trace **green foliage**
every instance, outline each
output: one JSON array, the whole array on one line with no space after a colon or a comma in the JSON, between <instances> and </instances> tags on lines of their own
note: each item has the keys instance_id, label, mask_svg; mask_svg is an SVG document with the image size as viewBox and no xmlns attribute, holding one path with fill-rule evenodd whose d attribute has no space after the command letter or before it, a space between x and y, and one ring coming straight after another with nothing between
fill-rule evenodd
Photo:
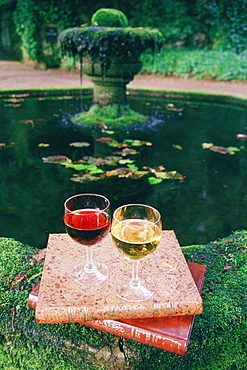
<instances>
[{"instance_id":1,"label":"green foliage","mask_svg":"<svg viewBox=\"0 0 247 370\"><path fill-rule=\"evenodd\" d=\"M197 79L210 78L217 80L247 80L247 54L245 53L237 54L231 51L209 51L199 50L162 48L158 55L154 59L152 55L147 53L144 55L142 60L144 64L143 67L142 72L156 74L177 76L178 77L193 78Z\"/></svg>"},{"instance_id":2,"label":"green foliage","mask_svg":"<svg viewBox=\"0 0 247 370\"><path fill-rule=\"evenodd\" d=\"M31 255L37 250L11 239L0 238L0 351L0 369L27 370L51 369L73 370L77 368L94 370L130 368L134 370L174 370L245 370L247 365L247 339L246 335L247 327L247 298L246 294L247 284L247 262L246 258L247 242L247 230L240 230L227 237L207 244L182 247L186 260L206 265L207 269L202 296L204 304L204 310L202 314L196 316L186 356L181 356L139 343L124 338L121 347L124 352L125 363L117 367L116 359L122 358L118 345L118 337L76 324L58 324L36 325L33 310L27 307L28 294L37 282L37 278L31 278L42 270L43 264L35 260ZM111 357L114 352L116 357ZM102 356L98 356L101 350Z\"/></svg>"},{"instance_id":3,"label":"green foliage","mask_svg":"<svg viewBox=\"0 0 247 370\"><path fill-rule=\"evenodd\" d=\"M191 17L188 13L188 9L184 1L178 0L166 0L165 2L162 0L145 0L141 2L137 0L131 2L132 8L130 12L129 20L134 26L152 27L155 25L163 34L167 44L173 44L179 41L188 39L197 29L196 20Z\"/></svg>"},{"instance_id":4,"label":"green foliage","mask_svg":"<svg viewBox=\"0 0 247 370\"><path fill-rule=\"evenodd\" d=\"M102 8L93 14L91 22L92 26L97 26L118 27L127 27L128 25L128 20L124 13L118 10L114 9Z\"/></svg>"},{"instance_id":5,"label":"green foliage","mask_svg":"<svg viewBox=\"0 0 247 370\"><path fill-rule=\"evenodd\" d=\"M27 0L23 1L19 1L17 4L16 11L14 16L14 20L16 25L16 29L17 33L21 36L22 40L22 46L31 59L40 60L42 53L42 48L40 30L40 22L38 8L33 0Z\"/></svg>"},{"instance_id":6,"label":"green foliage","mask_svg":"<svg viewBox=\"0 0 247 370\"><path fill-rule=\"evenodd\" d=\"M247 45L247 23L246 0L229 1L225 0L218 1L214 0L196 0L192 1L180 0L149 0L125 2L110 1L105 4L98 2L85 4L78 0L41 0L17 0L14 15L16 30L22 39L23 47L31 58L41 58L42 44L40 33L46 24L52 23L57 25L60 30L71 27L79 27L84 20L88 23L94 12L106 5L113 10L125 12L132 27L155 27L159 29L165 38L167 45L178 45L227 51L233 51L238 53L245 52ZM128 25L127 18L120 16L121 21L117 25ZM1 0L0 5L6 5L7 1ZM101 23L101 15L97 23Z\"/></svg>"},{"instance_id":7,"label":"green foliage","mask_svg":"<svg viewBox=\"0 0 247 370\"><path fill-rule=\"evenodd\" d=\"M202 0L198 0L196 3L196 9L198 12L197 18L200 24L201 29L208 34L210 42L214 49L219 50L229 50L239 52L246 50L247 44L247 21L246 4L247 6L246 0L236 0L234 1L222 0L218 2L214 0L210 0L206 2Z\"/></svg>"},{"instance_id":8,"label":"green foliage","mask_svg":"<svg viewBox=\"0 0 247 370\"><path fill-rule=\"evenodd\" d=\"M30 59L40 61L44 59L42 41L43 41L42 32L47 24L56 24L61 29L70 26L76 22L77 18L75 14L72 13L73 5L64 0L47 0L43 1L33 0L18 0L16 6L13 16L17 34L22 38L22 47L28 55Z\"/></svg>"}]
</instances>

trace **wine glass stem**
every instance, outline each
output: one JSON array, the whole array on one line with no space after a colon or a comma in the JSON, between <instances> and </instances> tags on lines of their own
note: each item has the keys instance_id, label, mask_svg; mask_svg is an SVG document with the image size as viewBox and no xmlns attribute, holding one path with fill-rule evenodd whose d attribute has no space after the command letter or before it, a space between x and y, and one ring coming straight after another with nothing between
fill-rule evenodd
<instances>
[{"instance_id":1,"label":"wine glass stem","mask_svg":"<svg viewBox=\"0 0 247 370\"><path fill-rule=\"evenodd\" d=\"M93 254L92 247L86 246L86 263L84 268L84 272L85 271L88 273L92 272L94 269L93 258Z\"/></svg>"},{"instance_id":2,"label":"wine glass stem","mask_svg":"<svg viewBox=\"0 0 247 370\"><path fill-rule=\"evenodd\" d=\"M133 260L132 265L132 280L131 278L130 283L131 287L136 288L139 286L138 269L139 264L139 260Z\"/></svg>"}]
</instances>

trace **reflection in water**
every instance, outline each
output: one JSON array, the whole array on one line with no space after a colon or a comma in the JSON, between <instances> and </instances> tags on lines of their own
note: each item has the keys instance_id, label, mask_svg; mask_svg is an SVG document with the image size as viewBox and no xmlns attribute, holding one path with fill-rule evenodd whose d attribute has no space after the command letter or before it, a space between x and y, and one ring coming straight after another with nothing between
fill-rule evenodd
<instances>
[{"instance_id":1,"label":"reflection in water","mask_svg":"<svg viewBox=\"0 0 247 370\"><path fill-rule=\"evenodd\" d=\"M247 111L238 107L212 104L164 100L164 98L142 96L129 98L129 103L133 109L149 116L147 124L126 129L116 129L114 134L102 133L102 127L94 128L82 128L71 123L70 117L82 110L82 104L90 104L90 96L82 100L77 96L63 96L59 98L49 97L35 98L27 97L13 101L0 99L0 170L1 176L0 213L0 235L14 238L24 243L44 248L49 233L65 232L62 220L64 200L71 195L89 191L103 194L111 200L113 208L128 202L146 203L160 210L163 221L163 229L174 229L181 245L205 243L226 235L233 230L246 228L247 199L246 194L247 167L245 142L237 139L236 134L245 134ZM153 146L137 148L141 153L134 158L138 167L163 165L167 171L175 170L187 177L182 183L177 180L166 180L156 185L151 186L144 180L133 180L112 178L86 184L75 183L69 179L75 171L59 165L43 163L41 158L56 155L64 155L74 160L90 155L108 156L113 152L106 144L95 140L103 136L109 136L121 142L127 138L151 141ZM202 143L213 143L220 146L242 148L234 155L216 153L202 147ZM73 142L90 142L90 147L75 147L68 145Z\"/></svg>"}]
</instances>

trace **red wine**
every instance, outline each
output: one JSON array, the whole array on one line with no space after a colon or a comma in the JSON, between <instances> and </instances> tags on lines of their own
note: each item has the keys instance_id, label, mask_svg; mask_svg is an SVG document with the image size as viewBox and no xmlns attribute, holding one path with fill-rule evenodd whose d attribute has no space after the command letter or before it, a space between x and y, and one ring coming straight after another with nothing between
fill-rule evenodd
<instances>
[{"instance_id":1,"label":"red wine","mask_svg":"<svg viewBox=\"0 0 247 370\"><path fill-rule=\"evenodd\" d=\"M81 244L91 245L95 244L103 238L108 231L110 227L110 218L108 214L104 212L93 209L81 209L73 212L64 216L64 221L66 230L70 237L76 241Z\"/></svg>"}]
</instances>

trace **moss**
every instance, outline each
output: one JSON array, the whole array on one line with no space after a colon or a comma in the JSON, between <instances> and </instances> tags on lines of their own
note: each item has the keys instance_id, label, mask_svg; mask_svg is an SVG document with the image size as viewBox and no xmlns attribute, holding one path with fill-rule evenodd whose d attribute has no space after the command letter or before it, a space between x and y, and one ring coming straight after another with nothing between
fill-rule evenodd
<instances>
[{"instance_id":1,"label":"moss","mask_svg":"<svg viewBox=\"0 0 247 370\"><path fill-rule=\"evenodd\" d=\"M84 112L78 113L74 118L73 116L73 121L78 124L82 124L93 126L99 125L110 128L110 127L125 126L141 123L145 123L147 121L147 117L134 111L126 104L115 104L111 105L101 106L97 104L93 104L88 112Z\"/></svg>"},{"instance_id":2,"label":"moss","mask_svg":"<svg viewBox=\"0 0 247 370\"><path fill-rule=\"evenodd\" d=\"M127 27L123 28L111 27L84 27L80 28L72 28L64 30L60 33L59 38L61 42L62 54L72 56L74 57L78 55L82 58L87 54L92 58L93 63L99 62L104 68L109 68L112 59L117 58L121 61L126 61L136 59L138 60L141 54L148 49L151 49L153 52L160 49L163 44L163 36L157 29L141 28L135 28Z\"/></svg>"},{"instance_id":3,"label":"moss","mask_svg":"<svg viewBox=\"0 0 247 370\"><path fill-rule=\"evenodd\" d=\"M37 262L32 256L36 249L7 238L0 238L0 369L24 370L35 369L73 369L77 368L90 369L124 369L128 368L142 370L175 370L243 370L247 368L247 299L246 295L247 285L247 262L246 258L247 240L247 230L240 230L225 238L214 241L205 245L196 245L181 248L188 261L206 264L207 270L203 292L204 312L200 315L196 316L187 353L184 357L139 343L124 339L121 348L124 352L125 363L118 360L123 357L118 346L118 337L76 324L36 325L33 311L27 307L28 294L40 278L36 276L42 270L43 262Z\"/></svg>"},{"instance_id":4,"label":"moss","mask_svg":"<svg viewBox=\"0 0 247 370\"><path fill-rule=\"evenodd\" d=\"M91 21L92 26L98 26L117 27L127 27L128 25L128 20L124 13L115 9L103 8L96 11L97 12L93 14Z\"/></svg>"}]
</instances>

